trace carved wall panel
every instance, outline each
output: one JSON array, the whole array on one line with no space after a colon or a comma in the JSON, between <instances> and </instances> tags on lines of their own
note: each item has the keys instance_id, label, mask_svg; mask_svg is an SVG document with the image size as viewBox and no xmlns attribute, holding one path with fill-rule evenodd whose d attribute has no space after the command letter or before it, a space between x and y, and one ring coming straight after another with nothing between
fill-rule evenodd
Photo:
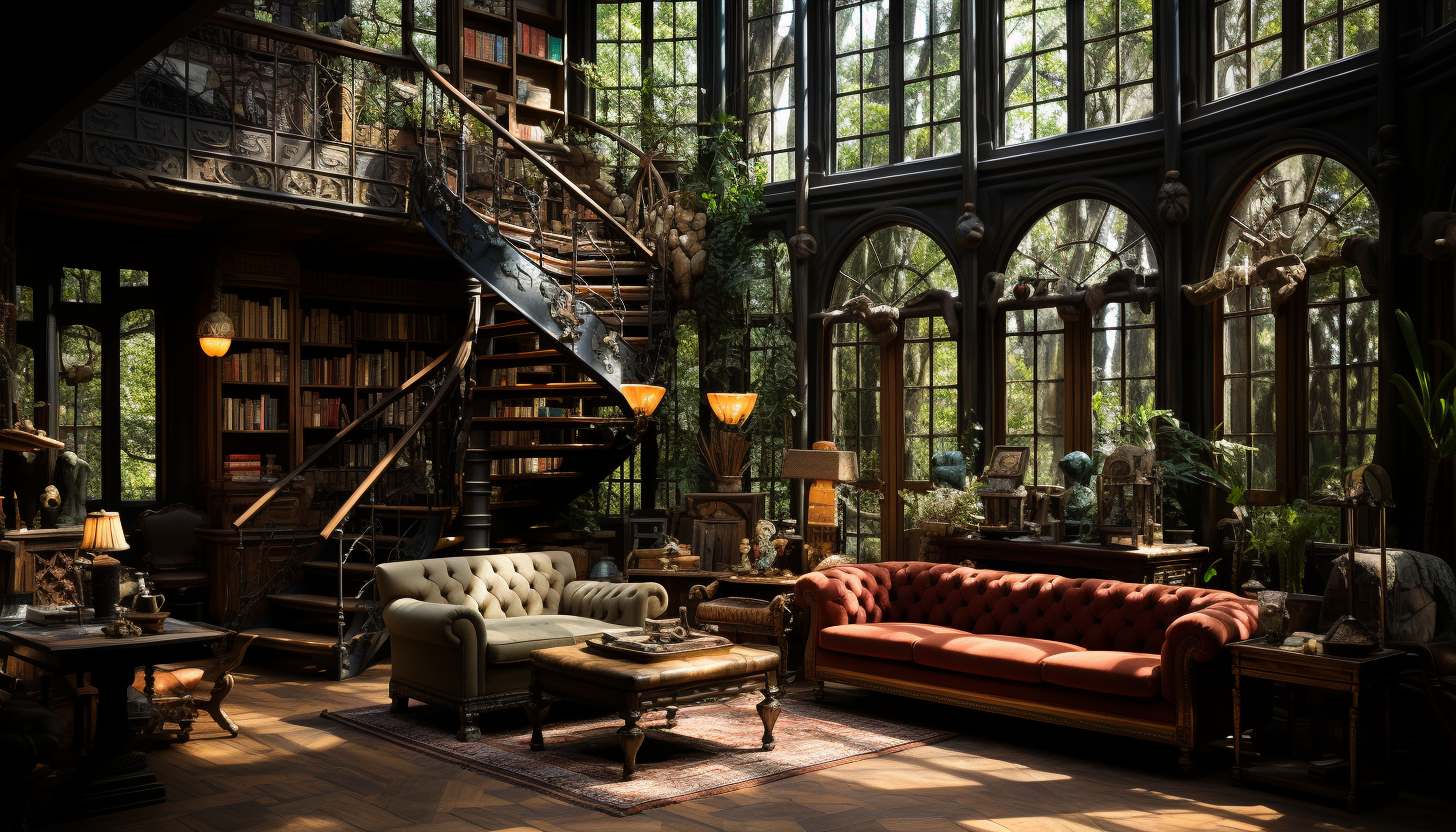
<instances>
[{"instance_id":1,"label":"carved wall panel","mask_svg":"<svg viewBox=\"0 0 1456 832\"><path fill-rule=\"evenodd\" d=\"M292 167L299 167L310 168L314 167L315 157L312 141L288 136L280 136L278 140L276 162Z\"/></svg>"},{"instance_id":2,"label":"carved wall panel","mask_svg":"<svg viewBox=\"0 0 1456 832\"><path fill-rule=\"evenodd\" d=\"M185 146L186 124L185 119L142 111L137 114L137 136L141 139L171 146Z\"/></svg>"},{"instance_id":3,"label":"carved wall panel","mask_svg":"<svg viewBox=\"0 0 1456 832\"><path fill-rule=\"evenodd\" d=\"M348 180L341 178L300 170L288 170L283 172L279 190L294 195L333 201L348 201Z\"/></svg>"},{"instance_id":4,"label":"carved wall panel","mask_svg":"<svg viewBox=\"0 0 1456 832\"><path fill-rule=\"evenodd\" d=\"M265 161L273 161L273 146L274 138L271 133L244 129L235 130L233 151L235 155Z\"/></svg>"},{"instance_id":5,"label":"carved wall panel","mask_svg":"<svg viewBox=\"0 0 1456 832\"><path fill-rule=\"evenodd\" d=\"M81 134L70 130L63 130L45 142L33 153L34 157L66 162L81 162Z\"/></svg>"},{"instance_id":6,"label":"carved wall panel","mask_svg":"<svg viewBox=\"0 0 1456 832\"><path fill-rule=\"evenodd\" d=\"M245 163L240 161L205 157L193 154L191 158L191 177L203 181L216 184L230 185L268 190L274 190L275 177L271 167Z\"/></svg>"},{"instance_id":7,"label":"carved wall panel","mask_svg":"<svg viewBox=\"0 0 1456 832\"><path fill-rule=\"evenodd\" d=\"M96 136L86 136L86 162L111 168L128 168L142 171L160 176L181 178L185 175L186 167L181 154L169 149L142 143L108 139Z\"/></svg>"},{"instance_id":8,"label":"carved wall panel","mask_svg":"<svg viewBox=\"0 0 1456 832\"><path fill-rule=\"evenodd\" d=\"M406 204L407 188L383 183L362 181L358 183L358 203L378 207L403 209Z\"/></svg>"},{"instance_id":9,"label":"carved wall panel","mask_svg":"<svg viewBox=\"0 0 1456 832\"><path fill-rule=\"evenodd\" d=\"M130 107L121 107L101 102L87 109L83 122L85 129L129 138L136 137L135 122L135 110Z\"/></svg>"}]
</instances>

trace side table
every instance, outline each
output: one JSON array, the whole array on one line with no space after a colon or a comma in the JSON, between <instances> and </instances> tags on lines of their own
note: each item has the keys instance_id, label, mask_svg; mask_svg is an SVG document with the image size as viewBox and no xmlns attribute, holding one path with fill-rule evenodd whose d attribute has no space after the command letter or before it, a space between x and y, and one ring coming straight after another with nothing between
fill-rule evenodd
<instances>
[{"instance_id":1,"label":"side table","mask_svg":"<svg viewBox=\"0 0 1456 832\"><path fill-rule=\"evenodd\" d=\"M1350 812L1368 805L1373 799L1393 796L1398 789L1392 772L1390 695L1398 674L1408 664L1409 654L1388 648L1360 658L1305 654L1269 645L1259 638L1231 645L1233 684L1232 708L1234 745L1233 780L1259 782L1344 800ZM1257 760L1247 759L1242 740L1243 699L1248 678L1337 692L1349 697L1346 729L1348 733L1348 778L1333 772L1328 780L1308 771L1309 761L1292 756L1262 756ZM1372 704L1380 705L1374 735L1370 730L1369 709ZM1378 765L1371 762L1372 745L1379 745ZM1296 719L1291 711L1291 727Z\"/></svg>"}]
</instances>

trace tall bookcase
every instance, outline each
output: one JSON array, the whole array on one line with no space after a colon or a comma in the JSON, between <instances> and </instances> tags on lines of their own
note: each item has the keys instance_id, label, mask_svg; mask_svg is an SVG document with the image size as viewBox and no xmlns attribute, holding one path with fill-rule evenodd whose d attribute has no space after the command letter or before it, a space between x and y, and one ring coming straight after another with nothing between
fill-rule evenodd
<instances>
[{"instance_id":1,"label":"tall bookcase","mask_svg":"<svg viewBox=\"0 0 1456 832\"><path fill-rule=\"evenodd\" d=\"M463 71L461 90L504 123L519 139L541 143L546 132L560 128L567 106L566 21L564 0L461 0L458 47Z\"/></svg>"},{"instance_id":2,"label":"tall bookcase","mask_svg":"<svg viewBox=\"0 0 1456 832\"><path fill-rule=\"evenodd\" d=\"M398 386L457 340L465 317L465 297L459 285L411 282L406 288L397 280L303 271L277 279L223 276L219 282L224 311L266 309L267 332L256 333L246 320L235 320L240 333L223 359L206 358L198 390L197 473L208 501L208 513L213 528L222 528L272 485L267 476L269 463L285 474L383 395ZM392 422L367 431L325 460L318 470L334 487L349 487L363 477L395 437L410 425L422 399L394 405ZM273 403L266 424L239 425L236 400L263 400Z\"/></svg>"}]
</instances>

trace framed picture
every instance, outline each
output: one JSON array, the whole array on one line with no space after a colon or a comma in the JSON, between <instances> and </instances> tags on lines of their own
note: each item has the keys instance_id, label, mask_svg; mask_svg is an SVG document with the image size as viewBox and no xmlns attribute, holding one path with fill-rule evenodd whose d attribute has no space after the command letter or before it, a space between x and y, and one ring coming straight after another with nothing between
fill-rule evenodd
<instances>
[{"instance_id":1,"label":"framed picture","mask_svg":"<svg viewBox=\"0 0 1456 832\"><path fill-rule=\"evenodd\" d=\"M997 478L1013 478L1019 481L1023 478L1029 463L1030 448L1026 446L996 446L991 453L987 476Z\"/></svg>"}]
</instances>

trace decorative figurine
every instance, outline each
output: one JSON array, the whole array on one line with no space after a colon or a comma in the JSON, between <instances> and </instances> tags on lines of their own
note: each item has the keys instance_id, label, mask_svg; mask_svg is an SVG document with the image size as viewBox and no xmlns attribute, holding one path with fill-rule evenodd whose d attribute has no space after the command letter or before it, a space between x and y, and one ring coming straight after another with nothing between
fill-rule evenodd
<instances>
[{"instance_id":1,"label":"decorative figurine","mask_svg":"<svg viewBox=\"0 0 1456 832\"><path fill-rule=\"evenodd\" d=\"M931 474L930 478L932 488L941 487L947 487L959 490L967 490L969 479L963 452L956 450L934 452L931 459Z\"/></svg>"},{"instance_id":2,"label":"decorative figurine","mask_svg":"<svg viewBox=\"0 0 1456 832\"><path fill-rule=\"evenodd\" d=\"M54 470L54 479L60 498L59 514L57 521L60 526L79 526L84 523L87 511L86 501L90 472L90 465L72 451L65 451L58 455Z\"/></svg>"},{"instance_id":3,"label":"decorative figurine","mask_svg":"<svg viewBox=\"0 0 1456 832\"><path fill-rule=\"evenodd\" d=\"M775 527L772 521L760 519L755 527L757 538L757 559L753 565L760 571L769 571L773 569L778 552L773 545L772 537L775 532Z\"/></svg>"},{"instance_id":4,"label":"decorative figurine","mask_svg":"<svg viewBox=\"0 0 1456 832\"><path fill-rule=\"evenodd\" d=\"M1090 535L1096 507L1096 495L1090 484L1095 472L1094 461L1083 451L1074 451L1067 454L1056 464L1066 478L1067 486L1064 508L1064 521L1066 534L1074 538L1081 538Z\"/></svg>"},{"instance_id":5,"label":"decorative figurine","mask_svg":"<svg viewBox=\"0 0 1456 832\"><path fill-rule=\"evenodd\" d=\"M1116 447L1106 458L1098 486L1097 530L1105 545L1135 548L1160 542L1162 505L1161 478L1154 449L1126 444Z\"/></svg>"},{"instance_id":6,"label":"decorative figurine","mask_svg":"<svg viewBox=\"0 0 1456 832\"><path fill-rule=\"evenodd\" d=\"M993 448L980 491L986 518L979 528L983 537L1016 537L1024 532L1027 504L1027 491L1023 483L1024 475L1030 460L1030 448L1026 446L998 446Z\"/></svg>"}]
</instances>

